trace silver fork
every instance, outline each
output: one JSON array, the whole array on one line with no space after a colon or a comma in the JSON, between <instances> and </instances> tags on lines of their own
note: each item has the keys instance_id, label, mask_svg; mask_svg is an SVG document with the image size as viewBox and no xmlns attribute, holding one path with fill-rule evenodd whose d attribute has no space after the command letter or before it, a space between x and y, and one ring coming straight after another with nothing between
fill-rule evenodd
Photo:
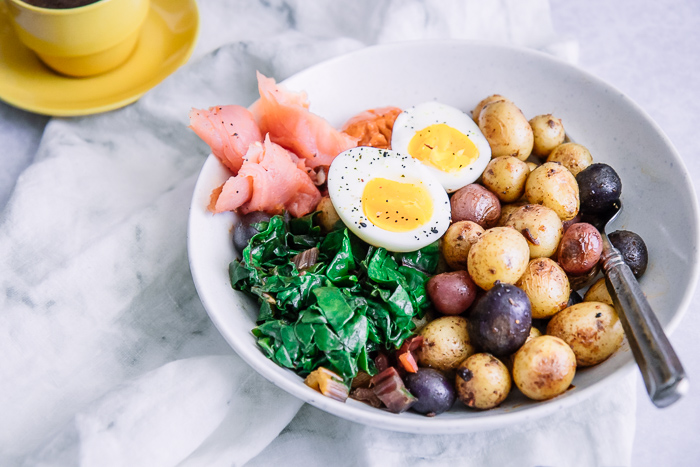
<instances>
[{"instance_id":1,"label":"silver fork","mask_svg":"<svg viewBox=\"0 0 700 467\"><path fill-rule=\"evenodd\" d=\"M618 201L614 208L605 216L597 226L602 235L603 249L601 260L607 287L610 293L635 359L639 367L651 400L658 407L667 407L682 397L690 387L682 366L677 356L631 270L624 261L620 252L610 242L607 236L607 228L617 217L622 210L622 202Z\"/></svg>"}]
</instances>

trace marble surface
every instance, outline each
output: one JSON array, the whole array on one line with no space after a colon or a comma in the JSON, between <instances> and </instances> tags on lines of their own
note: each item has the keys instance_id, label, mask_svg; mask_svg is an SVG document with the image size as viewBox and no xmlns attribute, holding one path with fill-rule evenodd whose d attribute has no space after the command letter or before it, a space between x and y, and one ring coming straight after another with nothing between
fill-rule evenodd
<instances>
[{"instance_id":1,"label":"marble surface","mask_svg":"<svg viewBox=\"0 0 700 467\"><path fill-rule=\"evenodd\" d=\"M700 82L697 78L700 66L700 4L692 0L668 0L663 2L623 0L615 2L601 0L583 1L551 0L554 29L579 41L581 67L614 85L642 106L661 127L675 144L693 177L700 176L700 160L694 156L699 147L696 136L697 119L700 115ZM700 315L691 307L671 339L691 379L691 390L684 400L669 408L658 411L647 399L641 380L638 384L637 430L633 459L634 466L681 465L700 465L700 444L695 441L700 428L700 389L697 377L700 373L700 359L694 358L700 346L695 336L700 328ZM33 161L46 118L21 111L0 102L0 207L4 205L11 194L15 181L25 167Z\"/></svg>"}]
</instances>

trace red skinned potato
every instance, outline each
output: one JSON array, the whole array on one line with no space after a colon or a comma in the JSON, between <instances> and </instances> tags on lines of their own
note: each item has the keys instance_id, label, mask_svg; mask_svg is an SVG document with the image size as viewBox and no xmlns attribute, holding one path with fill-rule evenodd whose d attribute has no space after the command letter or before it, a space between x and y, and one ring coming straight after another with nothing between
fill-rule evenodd
<instances>
[{"instance_id":1,"label":"red skinned potato","mask_svg":"<svg viewBox=\"0 0 700 467\"><path fill-rule=\"evenodd\" d=\"M568 273L574 275L582 275L587 273L596 266L600 258L602 251L602 239L600 234L596 228L592 225L587 223L578 223L570 226L564 234L560 243L558 253L558 261L562 268Z\"/></svg>"},{"instance_id":2,"label":"red skinned potato","mask_svg":"<svg viewBox=\"0 0 700 467\"><path fill-rule=\"evenodd\" d=\"M485 229L493 227L497 224L500 217L501 211L500 201L494 194L482 186L477 184L470 184L465 186L453 194L450 201L451 207L452 222L457 222L466 220L474 222Z\"/></svg>"},{"instance_id":3,"label":"red skinned potato","mask_svg":"<svg viewBox=\"0 0 700 467\"><path fill-rule=\"evenodd\" d=\"M581 222L581 216L579 212L573 219L566 221L562 222L563 227L563 231L566 232L570 226Z\"/></svg>"},{"instance_id":4,"label":"red skinned potato","mask_svg":"<svg viewBox=\"0 0 700 467\"><path fill-rule=\"evenodd\" d=\"M455 271L440 274L433 276L428 282L426 288L429 296L436 310L445 315L457 315L466 311L473 302L476 296L477 288L467 271Z\"/></svg>"}]
</instances>

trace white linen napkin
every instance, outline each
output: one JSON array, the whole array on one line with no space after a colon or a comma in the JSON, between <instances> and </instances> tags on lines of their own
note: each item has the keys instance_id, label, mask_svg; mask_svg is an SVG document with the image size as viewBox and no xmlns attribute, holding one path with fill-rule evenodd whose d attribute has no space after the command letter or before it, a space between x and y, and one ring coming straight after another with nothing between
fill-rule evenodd
<instances>
[{"instance_id":1,"label":"white linen napkin","mask_svg":"<svg viewBox=\"0 0 700 467\"><path fill-rule=\"evenodd\" d=\"M634 378L623 378L592 399L548 417L506 429L465 435L424 436L393 433L341 420L302 403L268 383L234 354L212 325L198 299L189 272L185 240L189 201L197 175L209 149L186 127L188 109L225 103L247 105L257 97L255 69L280 80L320 60L376 43L427 38L475 38L539 48L575 62L576 43L553 35L547 1L394 1L358 0L353 2L272 0L261 2L214 0L201 3L202 33L194 59L134 105L110 113L77 119L53 119L47 126L34 162L21 176L2 216L0 227L0 281L5 292L0 297L0 465L165 466L294 465L433 465L455 460L461 465L629 465L635 420Z\"/></svg>"}]
</instances>

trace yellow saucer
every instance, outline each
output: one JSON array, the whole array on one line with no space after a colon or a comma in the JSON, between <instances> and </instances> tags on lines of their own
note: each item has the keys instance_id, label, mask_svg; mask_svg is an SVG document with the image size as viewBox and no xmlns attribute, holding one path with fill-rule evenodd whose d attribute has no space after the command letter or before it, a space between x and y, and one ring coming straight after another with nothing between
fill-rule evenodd
<instances>
[{"instance_id":1,"label":"yellow saucer","mask_svg":"<svg viewBox=\"0 0 700 467\"><path fill-rule=\"evenodd\" d=\"M83 78L72 78L55 73L43 64L35 55L19 41L6 14L2 12L4 4L0 4L0 99L12 105L32 112L54 116L77 116L97 113L119 108L135 101L186 62L191 55L195 45L199 27L199 15L195 0L151 0L151 7L143 26L137 46L131 57L122 65L116 69L100 75Z\"/></svg>"}]
</instances>

